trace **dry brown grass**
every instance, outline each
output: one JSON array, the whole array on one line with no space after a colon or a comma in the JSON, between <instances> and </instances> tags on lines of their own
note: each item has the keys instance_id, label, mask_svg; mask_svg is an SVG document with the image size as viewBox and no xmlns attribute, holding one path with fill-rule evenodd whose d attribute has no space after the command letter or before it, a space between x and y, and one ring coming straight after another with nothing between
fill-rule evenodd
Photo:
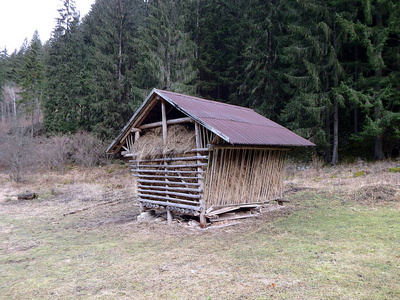
<instances>
[{"instance_id":1,"label":"dry brown grass","mask_svg":"<svg viewBox=\"0 0 400 300\"><path fill-rule=\"evenodd\" d=\"M285 182L286 186L290 188L291 186L312 188L313 189L322 189L328 191L342 193L353 194L361 189L372 186L385 186L387 185L400 187L400 175L397 173L389 172L389 168L396 166L396 162L386 161L380 162L362 162L351 164L347 164L325 167L316 167L312 165L308 166L300 165L288 165L286 169L286 178ZM361 171L365 171L365 175L356 177L355 173Z\"/></svg>"},{"instance_id":2,"label":"dry brown grass","mask_svg":"<svg viewBox=\"0 0 400 300\"><path fill-rule=\"evenodd\" d=\"M111 165L103 167L84 168L82 167L70 166L65 172L53 171L27 172L24 181L20 183L13 182L6 174L0 172L0 201L7 201L16 200L18 193L35 192L39 194L39 199L44 200L51 200L66 201L75 200L79 201L100 200L104 200L105 197L110 198L110 193L127 192L135 195L134 179L127 174L127 167L124 165Z\"/></svg>"}]
</instances>

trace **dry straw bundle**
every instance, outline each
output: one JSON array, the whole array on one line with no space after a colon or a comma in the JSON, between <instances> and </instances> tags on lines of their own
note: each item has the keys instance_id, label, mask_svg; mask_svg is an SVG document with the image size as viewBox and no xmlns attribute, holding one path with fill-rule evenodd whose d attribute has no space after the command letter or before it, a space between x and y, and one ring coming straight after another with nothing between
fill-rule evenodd
<instances>
[{"instance_id":1,"label":"dry straw bundle","mask_svg":"<svg viewBox=\"0 0 400 300\"><path fill-rule=\"evenodd\" d=\"M205 195L204 197L208 208L212 205L221 205L247 203L263 202L273 198L282 197L282 175L285 153L281 151L269 150L247 149L216 149L213 153L211 166L208 171Z\"/></svg>"},{"instance_id":2,"label":"dry straw bundle","mask_svg":"<svg viewBox=\"0 0 400 300\"><path fill-rule=\"evenodd\" d=\"M162 135L162 128L158 127L147 131L134 143L134 150L138 160L147 159L152 159L164 154L168 156L179 153L183 153L192 149L195 148L195 139L194 130L185 125L172 125L167 127L167 143L164 149Z\"/></svg>"}]
</instances>

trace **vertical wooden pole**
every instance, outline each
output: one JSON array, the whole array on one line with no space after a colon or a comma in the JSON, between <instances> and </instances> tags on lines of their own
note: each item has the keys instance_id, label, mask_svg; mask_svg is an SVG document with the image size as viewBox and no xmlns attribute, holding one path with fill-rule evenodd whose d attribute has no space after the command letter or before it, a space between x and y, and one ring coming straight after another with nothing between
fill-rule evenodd
<instances>
[{"instance_id":1,"label":"vertical wooden pole","mask_svg":"<svg viewBox=\"0 0 400 300\"><path fill-rule=\"evenodd\" d=\"M199 182L201 192L200 193L201 197L199 200L201 209L200 216L200 227L202 228L206 228L207 224L206 218L205 215L206 207L205 209L204 194L204 182L203 173L199 172L197 175L198 179L198 184ZM200 131L200 126L196 121L195 126L195 127L196 148L200 149L201 148ZM197 170L199 171L203 171L203 167L198 167ZM201 152L197 152L195 156L201 156ZM197 160L197 164L201 163L201 159Z\"/></svg>"},{"instance_id":2,"label":"vertical wooden pole","mask_svg":"<svg viewBox=\"0 0 400 300\"><path fill-rule=\"evenodd\" d=\"M167 150L166 149L167 141L167 122L166 111L165 100L163 99L161 99L161 103L162 123L162 132L163 144L164 148L163 151ZM171 226L173 217L172 216L172 212L169 210L167 210L167 222L169 226L170 224ZM166 184L165 186L168 187L168 183L167 185L168 180L166 179L165 178ZM168 196L168 191L166 191L166 196ZM166 164L166 162L163 163ZM167 169L168 168L164 169L167 170ZM167 175L167 173L164 174Z\"/></svg>"},{"instance_id":3,"label":"vertical wooden pole","mask_svg":"<svg viewBox=\"0 0 400 300\"><path fill-rule=\"evenodd\" d=\"M167 210L167 224L170 225L172 224L172 214L170 210Z\"/></svg>"},{"instance_id":4,"label":"vertical wooden pole","mask_svg":"<svg viewBox=\"0 0 400 300\"><path fill-rule=\"evenodd\" d=\"M163 99L161 99L161 103L162 119L162 131L163 143L164 147L166 147L167 141L167 122L166 113L165 100Z\"/></svg>"},{"instance_id":5,"label":"vertical wooden pole","mask_svg":"<svg viewBox=\"0 0 400 300\"><path fill-rule=\"evenodd\" d=\"M140 136L140 132L138 131L136 131L135 134L135 142L139 140Z\"/></svg>"}]
</instances>

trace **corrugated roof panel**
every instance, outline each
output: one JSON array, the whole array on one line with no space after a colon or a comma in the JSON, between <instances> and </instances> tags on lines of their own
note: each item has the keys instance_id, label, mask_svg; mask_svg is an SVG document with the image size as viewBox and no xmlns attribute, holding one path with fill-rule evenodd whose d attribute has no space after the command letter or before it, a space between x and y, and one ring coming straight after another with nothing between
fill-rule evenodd
<instances>
[{"instance_id":1,"label":"corrugated roof panel","mask_svg":"<svg viewBox=\"0 0 400 300\"><path fill-rule=\"evenodd\" d=\"M279 127L280 125L258 114L251 109L237 106L214 101L212 101L171 92L159 91L159 92L171 100L187 112L199 118L213 118L223 120L231 120L245 123L258 124L266 126Z\"/></svg>"},{"instance_id":2,"label":"corrugated roof panel","mask_svg":"<svg viewBox=\"0 0 400 300\"><path fill-rule=\"evenodd\" d=\"M205 119L201 118L201 120L222 133L229 138L228 142L232 144L255 145L293 146L314 146L314 144L283 127L272 127L255 124L243 123L232 121L213 119Z\"/></svg>"},{"instance_id":3,"label":"corrugated roof panel","mask_svg":"<svg viewBox=\"0 0 400 300\"><path fill-rule=\"evenodd\" d=\"M244 145L303 146L315 146L314 144L292 132L284 127L262 116L251 109L209 100L161 90L153 89L139 109L135 113L129 122L127 123L118 136L107 149L107 153L111 153L122 146L123 140L129 132L130 128L136 124L141 113L156 99L155 95L159 95L186 115L190 117L218 135L223 139L232 144Z\"/></svg>"},{"instance_id":4,"label":"corrugated roof panel","mask_svg":"<svg viewBox=\"0 0 400 300\"><path fill-rule=\"evenodd\" d=\"M185 112L211 127L217 132L221 133L221 137L231 144L254 145L294 146L314 146L314 144L296 134L284 127L262 116L251 109L203 99L165 91L155 90L163 97L177 106Z\"/></svg>"}]
</instances>

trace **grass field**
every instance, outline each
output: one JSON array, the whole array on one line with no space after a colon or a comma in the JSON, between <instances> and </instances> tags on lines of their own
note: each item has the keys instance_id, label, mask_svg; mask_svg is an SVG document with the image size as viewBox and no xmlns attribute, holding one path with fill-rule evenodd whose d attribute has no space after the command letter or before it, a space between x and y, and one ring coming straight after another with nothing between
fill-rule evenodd
<instances>
[{"instance_id":1,"label":"grass field","mask_svg":"<svg viewBox=\"0 0 400 300\"><path fill-rule=\"evenodd\" d=\"M0 299L318 299L400 299L400 174L386 172L391 163L341 166L333 168L314 168L297 171L294 167L288 168L285 197L292 202L283 207L272 205L266 207L264 213L257 218L247 219L235 225L221 228L210 228L204 231L188 226L184 220L175 221L171 227L161 218L150 222L137 223L138 207L133 198L132 182L126 169L117 165L93 169L71 169L64 173L48 172L29 175L23 183L17 184L10 182L5 174L0 175ZM28 201L16 200L16 194L27 191L39 192L39 199ZM367 171L365 176L353 177L360 168ZM108 205L95 205L111 199L121 199ZM62 215L83 208L89 208L76 214Z\"/></svg>"}]
</instances>

